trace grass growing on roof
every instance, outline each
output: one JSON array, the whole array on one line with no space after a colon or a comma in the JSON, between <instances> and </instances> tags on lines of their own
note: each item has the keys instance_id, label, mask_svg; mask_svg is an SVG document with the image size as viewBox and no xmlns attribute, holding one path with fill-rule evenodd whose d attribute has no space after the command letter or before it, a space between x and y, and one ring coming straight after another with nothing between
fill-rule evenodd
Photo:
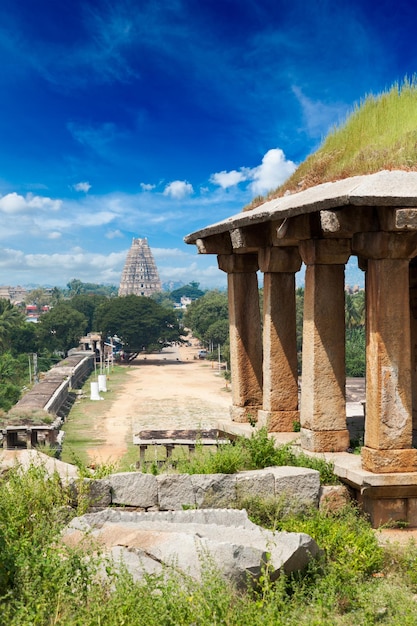
<instances>
[{"instance_id":1,"label":"grass growing on roof","mask_svg":"<svg viewBox=\"0 0 417 626\"><path fill-rule=\"evenodd\" d=\"M296 192L326 182L347 178L353 176L370 174L383 170L396 170L417 171L417 76L394 85L379 95L369 95L356 105L345 121L331 130L318 150L308 157L287 180L284 184L272 191L265 197L257 197L245 210L258 206L264 202L283 195L287 192Z\"/></svg>"}]
</instances>

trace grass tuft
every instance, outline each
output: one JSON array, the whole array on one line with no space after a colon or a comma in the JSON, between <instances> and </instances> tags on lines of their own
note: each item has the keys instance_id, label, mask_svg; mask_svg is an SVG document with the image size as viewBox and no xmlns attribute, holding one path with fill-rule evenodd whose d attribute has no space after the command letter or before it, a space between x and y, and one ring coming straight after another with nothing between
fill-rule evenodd
<instances>
[{"instance_id":1,"label":"grass tuft","mask_svg":"<svg viewBox=\"0 0 417 626\"><path fill-rule=\"evenodd\" d=\"M252 209L269 200L282 196L286 193L294 193L325 182L329 182L359 175L371 174L383 170L394 170L417 171L417 76L406 78L400 83L396 83L379 95L370 94L355 106L343 124L334 127L330 132L319 149L305 160L285 183L264 197L256 197L244 210Z\"/></svg>"}]
</instances>

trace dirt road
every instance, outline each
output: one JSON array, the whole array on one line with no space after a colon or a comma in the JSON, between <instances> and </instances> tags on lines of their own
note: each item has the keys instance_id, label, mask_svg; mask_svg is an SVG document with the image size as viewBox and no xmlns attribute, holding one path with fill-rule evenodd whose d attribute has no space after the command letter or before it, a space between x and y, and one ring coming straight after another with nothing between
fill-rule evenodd
<instances>
[{"instance_id":1,"label":"dirt road","mask_svg":"<svg viewBox=\"0 0 417 626\"><path fill-rule=\"evenodd\" d=\"M209 428L217 427L219 420L228 422L231 403L230 387L223 376L218 374L218 364L203 360L195 360L199 348L195 345L191 347L174 347L165 349L161 354L142 356L131 365L127 382L118 393L109 410L102 415L98 427L104 440L103 444L88 451L91 461L97 463L106 463L115 462L127 452L127 443L135 432L148 429L191 428Z\"/></svg>"}]
</instances>

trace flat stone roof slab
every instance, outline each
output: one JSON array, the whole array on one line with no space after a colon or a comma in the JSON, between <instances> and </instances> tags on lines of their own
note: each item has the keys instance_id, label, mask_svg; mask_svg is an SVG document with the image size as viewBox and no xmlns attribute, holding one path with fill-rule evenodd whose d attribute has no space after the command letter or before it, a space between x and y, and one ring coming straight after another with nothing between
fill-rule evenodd
<instances>
[{"instance_id":1,"label":"flat stone roof slab","mask_svg":"<svg viewBox=\"0 0 417 626\"><path fill-rule=\"evenodd\" d=\"M388 171L384 170L373 174L362 176L357 176L333 182L324 183L305 190L268 201L256 208L248 211L243 211L228 218L199 230L184 237L184 241L189 244L195 244L197 240L234 229L274 220L278 220L323 210L335 209L350 205L357 206L372 206L417 207L417 172L410 172L399 170Z\"/></svg>"}]
</instances>

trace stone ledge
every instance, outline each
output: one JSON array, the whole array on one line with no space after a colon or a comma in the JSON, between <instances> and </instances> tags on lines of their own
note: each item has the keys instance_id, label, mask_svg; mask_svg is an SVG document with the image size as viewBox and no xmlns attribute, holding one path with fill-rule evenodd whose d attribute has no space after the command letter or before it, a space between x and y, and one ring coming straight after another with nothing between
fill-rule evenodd
<instances>
[{"instance_id":1,"label":"stone ledge","mask_svg":"<svg viewBox=\"0 0 417 626\"><path fill-rule=\"evenodd\" d=\"M286 467L269 467L261 470L245 471L234 474L163 474L156 476L139 472L126 472L114 474L102 479L89 479L88 492L93 495L92 509L96 510L104 506L134 507L139 510L176 511L186 508L225 508L238 506L243 498L260 496L264 498L274 497L288 500L291 510L301 510L309 506L317 507L319 502L320 486L320 477L318 471L306 468L284 466ZM75 479L72 484L72 493L75 501L77 496L78 483Z\"/></svg>"}]
</instances>

